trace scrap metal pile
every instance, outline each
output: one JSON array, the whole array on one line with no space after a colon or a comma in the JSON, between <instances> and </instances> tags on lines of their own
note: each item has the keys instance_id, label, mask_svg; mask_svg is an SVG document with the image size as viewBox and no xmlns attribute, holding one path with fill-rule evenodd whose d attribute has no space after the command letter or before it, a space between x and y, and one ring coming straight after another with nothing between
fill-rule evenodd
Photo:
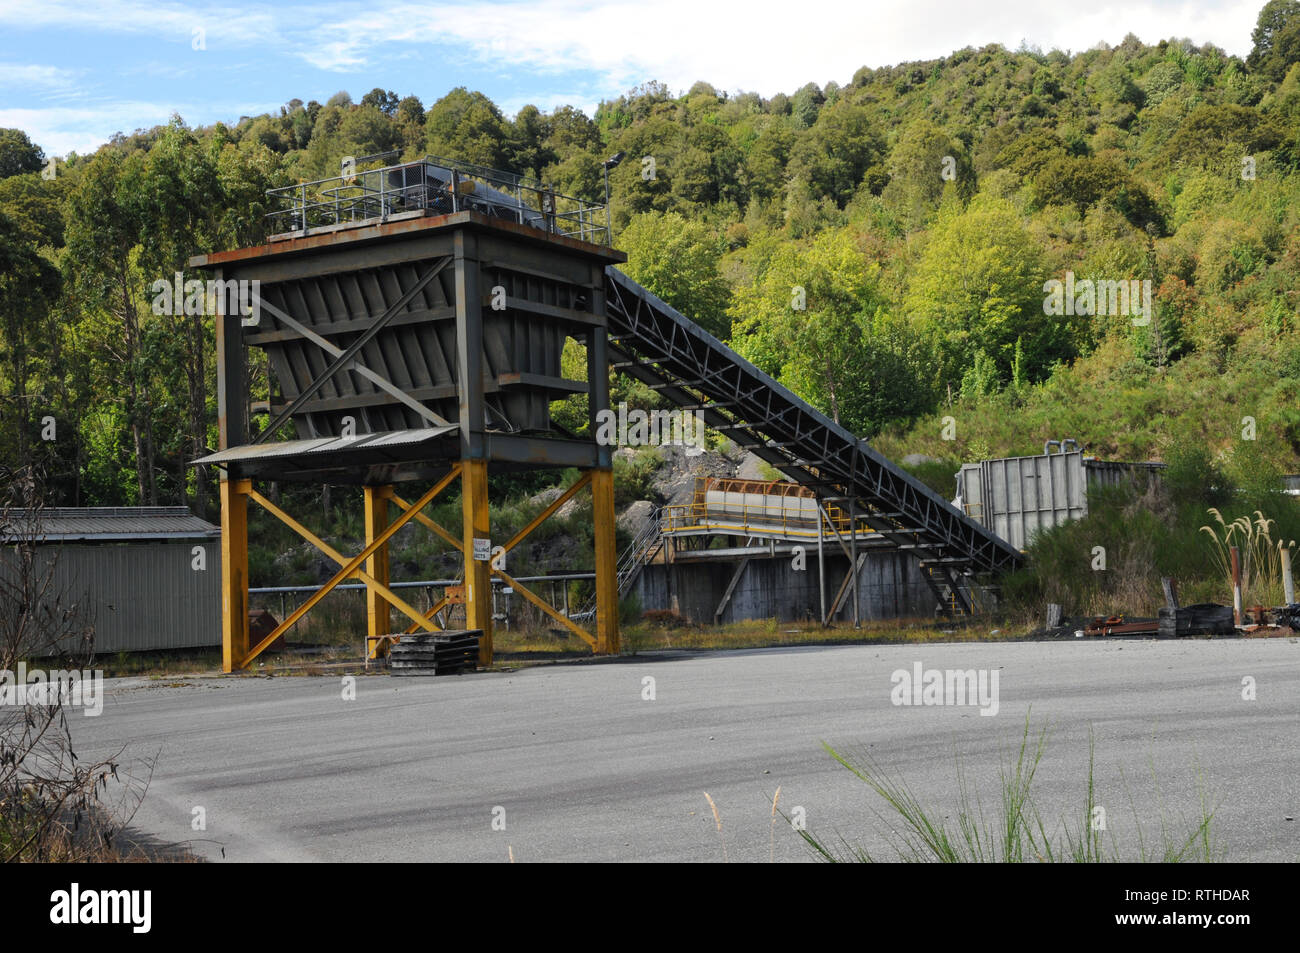
<instances>
[{"instance_id":1,"label":"scrap metal pile","mask_svg":"<svg viewBox=\"0 0 1300 953\"><path fill-rule=\"evenodd\" d=\"M1127 621L1123 616L1097 617L1074 633L1078 637L1138 636L1168 638L1215 635L1230 635L1238 632L1249 635L1284 635L1300 633L1300 603L1274 608L1256 606L1242 611L1240 622L1235 621L1233 607L1209 603L1180 607L1161 607L1158 618Z\"/></svg>"}]
</instances>

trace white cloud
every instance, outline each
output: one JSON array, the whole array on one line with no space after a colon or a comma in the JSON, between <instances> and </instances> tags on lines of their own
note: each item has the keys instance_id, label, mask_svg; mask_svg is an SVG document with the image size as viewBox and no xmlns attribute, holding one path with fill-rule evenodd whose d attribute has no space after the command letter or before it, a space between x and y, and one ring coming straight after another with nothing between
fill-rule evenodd
<instances>
[{"instance_id":1,"label":"white cloud","mask_svg":"<svg viewBox=\"0 0 1300 953\"><path fill-rule=\"evenodd\" d=\"M8 63L0 61L0 88L13 88L20 92L35 91L62 91L72 88L79 72L48 65Z\"/></svg>"},{"instance_id":2,"label":"white cloud","mask_svg":"<svg viewBox=\"0 0 1300 953\"><path fill-rule=\"evenodd\" d=\"M265 103L211 103L182 105L140 101L122 101L112 103L67 107L39 108L0 108L0 127L21 129L49 155L63 156L74 151L83 155L92 153L118 132L129 134L138 129L167 124L173 112L178 112L191 125L213 122L218 117L230 123L239 115L254 115L269 111L272 107Z\"/></svg>"},{"instance_id":3,"label":"white cloud","mask_svg":"<svg viewBox=\"0 0 1300 953\"><path fill-rule=\"evenodd\" d=\"M0 0L0 25L23 29L54 27L84 32L150 34L188 42L195 27L206 29L209 49L226 42L273 49L278 55L290 54L321 70L346 73L381 69L396 50L445 60L461 58L539 73L588 72L608 96L647 79L658 78L678 90L702 78L721 88L755 90L766 95L793 90L807 82L847 81L858 68L943 56L959 48L998 42L1014 50L1024 40L1045 49L1086 50L1102 40L1116 45L1128 31L1151 43L1174 35L1217 45L1244 56L1262 0L1142 0L1081 5L1075 0L1011 0L970 3L959 0L832 0L804 10L786 0L755 0L742 4L712 4L695 0L464 0L432 4L404 0L268 5L230 3L220 6L151 0L98 0L89 14L84 0Z\"/></svg>"},{"instance_id":4,"label":"white cloud","mask_svg":"<svg viewBox=\"0 0 1300 953\"><path fill-rule=\"evenodd\" d=\"M263 5L234 5L188 4L150 0L56 0L0 0L0 25L15 29L30 30L54 28L87 33L153 35L163 39L191 41L196 29L205 30L206 43L210 46L217 40L244 43L266 41L274 36L277 14ZM299 15L307 14L307 7L300 7Z\"/></svg>"},{"instance_id":5,"label":"white cloud","mask_svg":"<svg viewBox=\"0 0 1300 953\"><path fill-rule=\"evenodd\" d=\"M696 0L542 0L525 4L478 2L426 5L379 0L331 21L327 7L296 53L321 70L348 72L381 67L387 49L415 43L433 56L472 53L480 63L547 74L588 70L609 94L654 77L679 90L702 78L721 88L755 90L765 95L792 91L807 82L848 81L857 68L939 57L964 47L998 42L1014 50L1024 41L1042 48L1084 50L1103 40L1115 45L1130 31L1149 43L1173 36L1214 43L1231 53L1246 54L1260 0L1231 0L1223 4L1153 0L1085 6L1059 0L1014 0L996 5L917 0L893 0L887 3L822 3L805 14L785 0L760 0L740 6L704 4Z\"/></svg>"}]
</instances>

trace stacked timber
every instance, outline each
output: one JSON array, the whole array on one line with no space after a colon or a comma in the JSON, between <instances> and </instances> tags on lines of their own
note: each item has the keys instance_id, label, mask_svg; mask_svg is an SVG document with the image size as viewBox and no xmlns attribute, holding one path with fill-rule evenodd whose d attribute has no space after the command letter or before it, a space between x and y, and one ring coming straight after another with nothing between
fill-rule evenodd
<instances>
[{"instance_id":1,"label":"stacked timber","mask_svg":"<svg viewBox=\"0 0 1300 953\"><path fill-rule=\"evenodd\" d=\"M1232 607L1215 604L1197 604L1178 608L1161 607L1158 613L1158 636L1162 638L1170 638L1200 635L1232 634L1235 630Z\"/></svg>"},{"instance_id":2,"label":"stacked timber","mask_svg":"<svg viewBox=\"0 0 1300 953\"><path fill-rule=\"evenodd\" d=\"M478 661L481 630L450 630L445 632L405 635L391 646L389 658L391 675L448 675L475 671Z\"/></svg>"}]
</instances>

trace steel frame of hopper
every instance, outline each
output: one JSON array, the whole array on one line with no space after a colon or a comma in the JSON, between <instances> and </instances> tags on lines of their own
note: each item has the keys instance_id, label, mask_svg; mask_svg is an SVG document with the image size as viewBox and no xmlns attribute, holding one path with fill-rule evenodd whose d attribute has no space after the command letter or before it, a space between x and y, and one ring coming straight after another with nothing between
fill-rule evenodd
<instances>
[{"instance_id":1,"label":"steel frame of hopper","mask_svg":"<svg viewBox=\"0 0 1300 953\"><path fill-rule=\"evenodd\" d=\"M602 654L619 651L612 448L558 433L538 413L556 393L587 390L592 423L609 402L603 276L606 264L624 257L611 249L466 211L298 237L192 259L189 265L213 272L217 281L262 281L262 323L251 329L220 300L216 316L219 450L193 463L219 467L222 519L223 669L245 669L339 584L352 579L366 584L367 658L376 658L404 634L443 628L436 620L448 597L421 613L389 586L388 540L407 523L419 523L462 556L467 629L481 629L480 664L492 664L492 575ZM590 490L593 504L597 610L591 634L507 573L501 558L580 491ZM266 636L253 644L248 623L248 505L251 500L339 565L336 574ZM258 480L361 485L364 496L365 547L352 557L340 553L253 487ZM488 502L488 467L512 470L578 467L582 472L570 487L509 540L485 553L478 544L491 541ZM250 440L247 348L275 348L284 403L268 407L273 424ZM589 386L528 369L543 349L555 361L567 336L587 344ZM448 530L422 511L457 480L461 489L462 526ZM372 293L332 301L324 282L347 279ZM395 484L419 479L434 485L411 503L397 493ZM300 433L297 440L270 439L292 418ZM372 429L350 435L339 428L351 416ZM505 289L504 308L495 305L497 282ZM406 619L394 630L393 609ZM556 304L556 288L568 298Z\"/></svg>"}]
</instances>

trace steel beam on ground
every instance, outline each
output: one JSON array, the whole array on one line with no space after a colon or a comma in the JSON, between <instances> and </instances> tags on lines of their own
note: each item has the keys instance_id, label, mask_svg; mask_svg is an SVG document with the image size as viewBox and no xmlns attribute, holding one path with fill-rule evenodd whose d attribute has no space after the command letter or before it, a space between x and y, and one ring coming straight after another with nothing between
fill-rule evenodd
<instances>
[{"instance_id":1,"label":"steel beam on ground","mask_svg":"<svg viewBox=\"0 0 1300 953\"><path fill-rule=\"evenodd\" d=\"M732 596L735 589L750 561L750 558L744 558L738 564L714 613L714 623L719 625L723 613Z\"/></svg>"},{"instance_id":2,"label":"steel beam on ground","mask_svg":"<svg viewBox=\"0 0 1300 953\"><path fill-rule=\"evenodd\" d=\"M850 561L849 568L836 593L829 612L829 617L834 617L840 610L851 589L856 586L856 578L865 563L867 554L863 553L854 560ZM859 622L855 617L855 628Z\"/></svg>"},{"instance_id":3,"label":"steel beam on ground","mask_svg":"<svg viewBox=\"0 0 1300 953\"><path fill-rule=\"evenodd\" d=\"M850 543L851 549L851 563L858 568L858 538L859 534L856 513L856 498L849 498L851 535ZM860 576L860 567L854 571L852 586L853 608L853 617L855 629L860 627L859 574Z\"/></svg>"},{"instance_id":4,"label":"steel beam on ground","mask_svg":"<svg viewBox=\"0 0 1300 953\"><path fill-rule=\"evenodd\" d=\"M822 521L819 517L817 531L818 560L819 568L818 574L819 592L819 607L821 622L823 626L827 625L825 595L825 564L823 540L823 528Z\"/></svg>"}]
</instances>

